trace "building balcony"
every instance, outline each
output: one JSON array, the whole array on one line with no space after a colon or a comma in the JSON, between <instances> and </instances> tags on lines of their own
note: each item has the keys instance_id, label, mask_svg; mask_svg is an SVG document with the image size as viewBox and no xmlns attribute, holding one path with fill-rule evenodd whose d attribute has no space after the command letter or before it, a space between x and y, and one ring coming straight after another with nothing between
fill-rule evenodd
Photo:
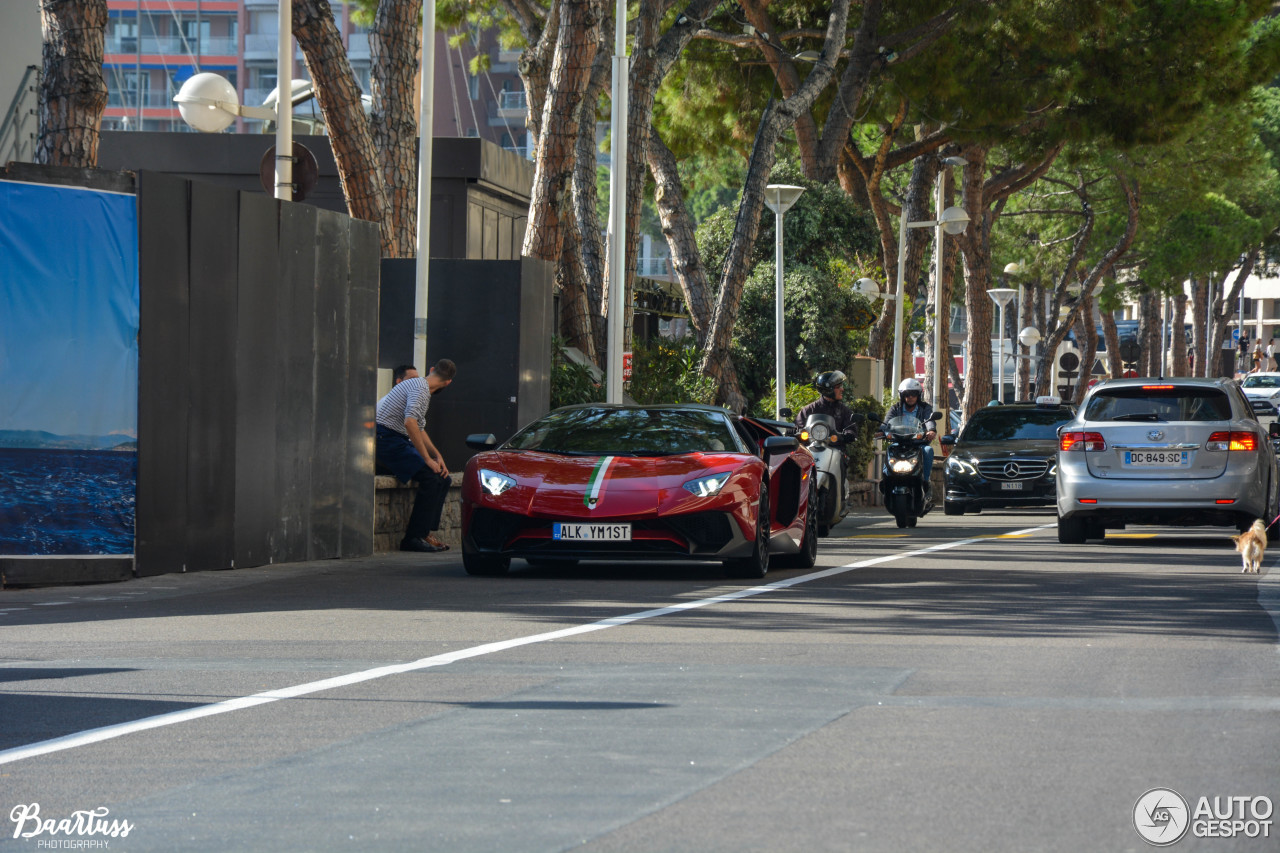
<instances>
[{"instance_id":1,"label":"building balcony","mask_svg":"<svg viewBox=\"0 0 1280 853\"><path fill-rule=\"evenodd\" d=\"M145 36L141 38L133 37L112 37L105 39L104 50L106 54L187 56L222 56L233 57L239 54L238 38L228 36L222 37L209 37L198 39L186 39L180 36Z\"/></svg>"},{"instance_id":2,"label":"building balcony","mask_svg":"<svg viewBox=\"0 0 1280 853\"><path fill-rule=\"evenodd\" d=\"M656 278L672 278L672 273L669 257L664 256L642 257L637 259L637 275Z\"/></svg>"},{"instance_id":3,"label":"building balcony","mask_svg":"<svg viewBox=\"0 0 1280 853\"><path fill-rule=\"evenodd\" d=\"M175 93L155 92L148 91L140 93L135 91L109 91L108 96L107 107L134 109L140 108L149 109L177 109L177 105L172 100Z\"/></svg>"},{"instance_id":4,"label":"building balcony","mask_svg":"<svg viewBox=\"0 0 1280 853\"><path fill-rule=\"evenodd\" d=\"M503 91L498 93L497 114L499 118L507 119L516 118L523 120L527 112L526 92L522 91Z\"/></svg>"}]
</instances>

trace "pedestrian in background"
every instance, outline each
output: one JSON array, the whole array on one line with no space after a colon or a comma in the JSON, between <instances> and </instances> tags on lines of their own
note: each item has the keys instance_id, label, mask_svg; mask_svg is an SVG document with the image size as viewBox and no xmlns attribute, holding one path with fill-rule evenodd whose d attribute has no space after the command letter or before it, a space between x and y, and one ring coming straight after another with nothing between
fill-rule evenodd
<instances>
[{"instance_id":1,"label":"pedestrian in background","mask_svg":"<svg viewBox=\"0 0 1280 853\"><path fill-rule=\"evenodd\" d=\"M417 482L418 489L400 550L429 553L448 550L448 546L434 535L440 524L443 507L450 485L449 472L442 456L426 432L425 424L431 396L451 384L456 373L455 363L448 359L441 359L430 369L426 378L412 377L402 379L378 402L376 413L376 463L392 472L403 483Z\"/></svg>"},{"instance_id":2,"label":"pedestrian in background","mask_svg":"<svg viewBox=\"0 0 1280 853\"><path fill-rule=\"evenodd\" d=\"M393 387L406 379L415 378L419 378L419 374L415 366L410 364L402 364L393 368Z\"/></svg>"}]
</instances>

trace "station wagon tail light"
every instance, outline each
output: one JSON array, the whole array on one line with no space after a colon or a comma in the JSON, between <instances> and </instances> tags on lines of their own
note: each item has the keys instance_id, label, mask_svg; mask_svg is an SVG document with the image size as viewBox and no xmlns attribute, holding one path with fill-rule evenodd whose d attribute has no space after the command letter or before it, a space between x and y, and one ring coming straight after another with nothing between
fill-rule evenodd
<instances>
[{"instance_id":1,"label":"station wagon tail light","mask_svg":"<svg viewBox=\"0 0 1280 853\"><path fill-rule=\"evenodd\" d=\"M1258 436L1250 431L1219 431L1211 434L1205 446L1207 450L1216 451L1255 451L1258 446Z\"/></svg>"},{"instance_id":2,"label":"station wagon tail light","mask_svg":"<svg viewBox=\"0 0 1280 853\"><path fill-rule=\"evenodd\" d=\"M1106 449L1106 442L1101 434L1096 432L1064 432L1059 435L1059 450L1064 451L1075 451L1079 452L1088 451L1102 451Z\"/></svg>"}]
</instances>

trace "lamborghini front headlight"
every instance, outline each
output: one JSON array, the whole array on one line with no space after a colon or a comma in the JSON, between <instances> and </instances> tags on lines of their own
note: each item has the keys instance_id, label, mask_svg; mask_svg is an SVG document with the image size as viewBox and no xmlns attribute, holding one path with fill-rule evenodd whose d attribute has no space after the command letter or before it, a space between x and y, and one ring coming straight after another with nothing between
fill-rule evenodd
<instances>
[{"instance_id":1,"label":"lamborghini front headlight","mask_svg":"<svg viewBox=\"0 0 1280 853\"><path fill-rule=\"evenodd\" d=\"M510 488L516 485L516 480L503 474L486 469L480 469L479 473L480 483L483 489L489 494L495 496L500 495Z\"/></svg>"}]
</instances>

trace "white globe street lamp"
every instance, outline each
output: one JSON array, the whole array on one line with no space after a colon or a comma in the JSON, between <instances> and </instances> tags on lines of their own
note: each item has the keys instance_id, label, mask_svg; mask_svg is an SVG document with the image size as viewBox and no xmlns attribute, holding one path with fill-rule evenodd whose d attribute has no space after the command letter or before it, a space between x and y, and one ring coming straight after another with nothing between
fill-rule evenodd
<instances>
[{"instance_id":1,"label":"white globe street lamp","mask_svg":"<svg viewBox=\"0 0 1280 853\"><path fill-rule=\"evenodd\" d=\"M1008 303L1017 294L1016 290L1009 288L992 288L987 291L988 296L999 306L999 333L998 384L998 393L997 398L1000 403L1004 404L1004 367L1005 307Z\"/></svg>"},{"instance_id":2,"label":"white globe street lamp","mask_svg":"<svg viewBox=\"0 0 1280 853\"><path fill-rule=\"evenodd\" d=\"M776 219L775 254L775 345L776 367L776 404L775 417L781 420L781 411L785 406L786 384L785 379L784 308L783 230L785 212L793 206L804 191L803 187L788 185L769 184L765 189L765 203L775 213Z\"/></svg>"},{"instance_id":3,"label":"white globe street lamp","mask_svg":"<svg viewBox=\"0 0 1280 853\"><path fill-rule=\"evenodd\" d=\"M882 296L880 285L874 280L866 277L858 279L854 284L853 291L870 300L878 299ZM892 298L892 294L885 297Z\"/></svg>"},{"instance_id":4,"label":"white globe street lamp","mask_svg":"<svg viewBox=\"0 0 1280 853\"><path fill-rule=\"evenodd\" d=\"M205 72L194 75L185 82L174 99L184 120L197 131L214 133L222 131L239 116L276 121L275 199L292 200L293 173L292 98L277 98L276 109L242 106L234 88L227 80L215 74ZM281 0L278 4L277 91L295 92L292 82L292 41L291 0Z\"/></svg>"}]
</instances>

